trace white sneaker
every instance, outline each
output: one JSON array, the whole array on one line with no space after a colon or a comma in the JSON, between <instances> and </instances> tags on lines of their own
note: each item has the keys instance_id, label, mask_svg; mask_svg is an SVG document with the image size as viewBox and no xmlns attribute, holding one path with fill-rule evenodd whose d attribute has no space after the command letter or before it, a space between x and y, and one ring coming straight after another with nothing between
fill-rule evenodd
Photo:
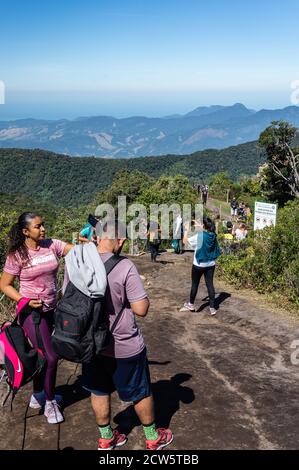
<instances>
[{"instance_id":1,"label":"white sneaker","mask_svg":"<svg viewBox=\"0 0 299 470\"><path fill-rule=\"evenodd\" d=\"M211 308L210 306L210 312L211 316L216 315L217 311L215 308Z\"/></svg>"},{"instance_id":2,"label":"white sneaker","mask_svg":"<svg viewBox=\"0 0 299 470\"><path fill-rule=\"evenodd\" d=\"M195 308L194 304L192 304L189 302L185 302L183 306L180 310L180 312L190 311L195 312Z\"/></svg>"},{"instance_id":3,"label":"white sneaker","mask_svg":"<svg viewBox=\"0 0 299 470\"><path fill-rule=\"evenodd\" d=\"M46 401L45 409L44 414L47 418L49 424L57 424L64 421L64 418L59 409L59 405L57 404L56 400L51 400L53 401Z\"/></svg>"},{"instance_id":4,"label":"white sneaker","mask_svg":"<svg viewBox=\"0 0 299 470\"><path fill-rule=\"evenodd\" d=\"M33 393L31 396L31 398L29 403L29 407L33 409L41 409L42 407L42 406L39 402L35 397Z\"/></svg>"}]
</instances>

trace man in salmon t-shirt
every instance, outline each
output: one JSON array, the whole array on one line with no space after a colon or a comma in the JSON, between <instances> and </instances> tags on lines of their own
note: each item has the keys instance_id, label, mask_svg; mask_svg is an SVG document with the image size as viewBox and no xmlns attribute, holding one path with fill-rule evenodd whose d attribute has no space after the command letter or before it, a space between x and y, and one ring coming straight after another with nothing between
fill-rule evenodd
<instances>
[{"instance_id":1,"label":"man in salmon t-shirt","mask_svg":"<svg viewBox=\"0 0 299 470\"><path fill-rule=\"evenodd\" d=\"M114 323L116 318L121 311L121 315L113 332L110 343L104 353L89 364L83 365L83 387L91 392L91 403L94 411L100 434L98 445L99 450L109 450L123 445L128 441L126 436L111 428L110 395L116 390L121 400L125 402L132 402L136 412L142 424L146 439L146 449L159 450L170 444L174 438L170 429L156 428L155 422L154 407L146 349L143 338L136 322L136 317L146 317L149 307L149 301L136 267L129 259L123 258L114 268L108 276L108 289L106 295L106 307L108 311L110 320L110 328ZM121 227L116 221L108 221L101 230L101 236L98 236L98 249L99 255L104 263L115 254L120 254L125 238L125 227Z\"/></svg>"}]
</instances>

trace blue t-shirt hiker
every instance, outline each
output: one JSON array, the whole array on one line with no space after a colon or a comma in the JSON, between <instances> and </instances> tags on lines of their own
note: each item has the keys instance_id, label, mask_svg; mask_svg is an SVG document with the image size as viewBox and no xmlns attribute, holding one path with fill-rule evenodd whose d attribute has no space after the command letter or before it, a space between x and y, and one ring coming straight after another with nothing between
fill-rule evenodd
<instances>
[{"instance_id":1,"label":"blue t-shirt hiker","mask_svg":"<svg viewBox=\"0 0 299 470\"><path fill-rule=\"evenodd\" d=\"M97 220L96 217L91 214L89 214L88 221L80 232L80 240L81 242L92 241L95 233L95 228L98 222L98 218Z\"/></svg>"}]
</instances>

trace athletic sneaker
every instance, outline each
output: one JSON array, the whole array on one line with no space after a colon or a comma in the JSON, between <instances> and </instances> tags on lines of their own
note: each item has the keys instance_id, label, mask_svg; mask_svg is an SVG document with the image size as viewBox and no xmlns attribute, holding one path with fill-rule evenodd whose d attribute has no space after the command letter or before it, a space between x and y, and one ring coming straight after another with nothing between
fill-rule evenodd
<instances>
[{"instance_id":1,"label":"athletic sneaker","mask_svg":"<svg viewBox=\"0 0 299 470\"><path fill-rule=\"evenodd\" d=\"M29 407L33 409L41 409L43 407L44 403L39 402L33 393L31 396L31 398L29 403Z\"/></svg>"},{"instance_id":2,"label":"athletic sneaker","mask_svg":"<svg viewBox=\"0 0 299 470\"><path fill-rule=\"evenodd\" d=\"M45 407L44 414L47 418L49 424L57 424L64 421L64 418L59 409L59 405L57 404L56 400L51 400L53 401L46 401Z\"/></svg>"},{"instance_id":3,"label":"athletic sneaker","mask_svg":"<svg viewBox=\"0 0 299 470\"><path fill-rule=\"evenodd\" d=\"M158 428L157 431L159 435L158 439L154 440L146 440L146 449L149 450L160 450L167 446L172 442L174 437L172 432L170 429Z\"/></svg>"},{"instance_id":4,"label":"athletic sneaker","mask_svg":"<svg viewBox=\"0 0 299 470\"><path fill-rule=\"evenodd\" d=\"M211 316L216 315L217 311L215 308L211 308L210 306L210 314L213 315Z\"/></svg>"},{"instance_id":5,"label":"athletic sneaker","mask_svg":"<svg viewBox=\"0 0 299 470\"><path fill-rule=\"evenodd\" d=\"M36 392L32 394L30 399L29 406L30 408L35 409L40 409L44 407L46 402L46 398L44 390L40 392ZM62 396L60 395L55 394L55 397L54 397L59 406L61 406L63 399L62 401Z\"/></svg>"},{"instance_id":6,"label":"athletic sneaker","mask_svg":"<svg viewBox=\"0 0 299 470\"><path fill-rule=\"evenodd\" d=\"M126 435L124 434L120 434L117 430L113 430L113 437L110 439L99 438L98 441L98 450L112 450L116 447L120 447L126 444L127 440L128 440Z\"/></svg>"},{"instance_id":7,"label":"athletic sneaker","mask_svg":"<svg viewBox=\"0 0 299 470\"><path fill-rule=\"evenodd\" d=\"M185 302L183 306L180 310L180 312L189 311L195 312L195 308L194 304L192 304L189 302Z\"/></svg>"}]
</instances>

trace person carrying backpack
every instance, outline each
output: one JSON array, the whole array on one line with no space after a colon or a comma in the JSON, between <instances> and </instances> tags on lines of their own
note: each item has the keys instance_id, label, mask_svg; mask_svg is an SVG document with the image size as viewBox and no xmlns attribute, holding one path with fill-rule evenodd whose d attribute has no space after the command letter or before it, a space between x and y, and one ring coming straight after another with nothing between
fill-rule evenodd
<instances>
[{"instance_id":1,"label":"person carrying backpack","mask_svg":"<svg viewBox=\"0 0 299 470\"><path fill-rule=\"evenodd\" d=\"M52 337L53 348L60 358L77 363L88 363L108 346L109 339L109 320L105 305L105 297L107 286L107 277L115 267L123 258L116 255L110 258L104 264L94 243L86 243L74 247L67 255L65 261L65 270L63 290L63 296L56 307L54 331ZM115 319L115 325L119 320Z\"/></svg>"},{"instance_id":2,"label":"person carrying backpack","mask_svg":"<svg viewBox=\"0 0 299 470\"><path fill-rule=\"evenodd\" d=\"M49 424L55 424L64 420L54 396L58 358L53 349L51 339L53 327L54 310L56 306L57 287L56 283L59 264L59 258L66 255L72 247L72 245L56 239L46 239L44 223L41 217L35 213L26 212L20 215L17 223L13 225L9 233L9 243L8 254L0 284L2 292L17 303L17 313L21 310L24 314L20 316L21 325L33 346L37 350L43 349L46 363L42 372L33 379L33 393L31 397L29 407L34 408L41 408L44 404L39 401L40 392L44 391L45 399L45 407L44 412ZM19 279L20 286L19 291L14 288L15 278Z\"/></svg>"},{"instance_id":3,"label":"person carrying backpack","mask_svg":"<svg viewBox=\"0 0 299 470\"><path fill-rule=\"evenodd\" d=\"M175 214L174 225L174 238L172 243L172 247L174 248L175 253L180 254L182 254L184 250L183 249L183 236L184 232L183 225L183 221L182 217L180 213L176 213L178 214Z\"/></svg>"},{"instance_id":4,"label":"person carrying backpack","mask_svg":"<svg viewBox=\"0 0 299 470\"><path fill-rule=\"evenodd\" d=\"M207 204L208 194L208 185L203 185L201 192L202 197L202 201L203 205L206 205Z\"/></svg>"},{"instance_id":5,"label":"person carrying backpack","mask_svg":"<svg viewBox=\"0 0 299 470\"><path fill-rule=\"evenodd\" d=\"M148 234L147 232L148 238L148 242L151 255L151 261L153 262L157 262L157 257L159 253L159 248L161 241L159 237L160 227L157 221L155 220L151 220L148 225Z\"/></svg>"},{"instance_id":6,"label":"person carrying backpack","mask_svg":"<svg viewBox=\"0 0 299 470\"><path fill-rule=\"evenodd\" d=\"M241 202L238 208L238 219L244 221L246 221L247 216L246 213L246 206L244 202Z\"/></svg>"},{"instance_id":7,"label":"person carrying backpack","mask_svg":"<svg viewBox=\"0 0 299 470\"><path fill-rule=\"evenodd\" d=\"M230 203L231 209L231 215L232 217L236 217L238 214L238 210L239 204L236 198L234 196L232 200L231 201L231 205Z\"/></svg>"},{"instance_id":8,"label":"person carrying backpack","mask_svg":"<svg viewBox=\"0 0 299 470\"><path fill-rule=\"evenodd\" d=\"M149 301L138 272L134 264L128 259L124 257L107 276L108 287L105 296L105 307L108 314L111 334L108 346L90 362L83 364L82 369L83 387L91 393L91 404L94 412L100 435L98 446L98 450L110 450L124 445L127 441L127 436L111 428L110 396L116 390L122 401L132 403L139 419L142 424L146 440L146 448L152 450L159 450L170 444L174 438L170 429L156 428L155 422L154 407L146 348L143 338L136 322L136 317L146 317L149 307ZM115 220L104 223L100 237L98 236L98 255L104 264L114 256L120 254L127 235L120 233L127 231Z\"/></svg>"},{"instance_id":9,"label":"person carrying backpack","mask_svg":"<svg viewBox=\"0 0 299 470\"><path fill-rule=\"evenodd\" d=\"M192 269L192 284L190 294L189 302L185 302L180 311L195 311L194 303L197 293L200 280L203 274L204 275L209 297L210 311L210 315L215 315L217 312L215 308L215 291L213 281L215 269L215 261L220 255L220 250L217 239L214 222L209 217L203 217L203 226L199 225L200 231L191 237L187 238L187 233L184 237L184 244L189 243L194 250L194 253Z\"/></svg>"}]
</instances>

